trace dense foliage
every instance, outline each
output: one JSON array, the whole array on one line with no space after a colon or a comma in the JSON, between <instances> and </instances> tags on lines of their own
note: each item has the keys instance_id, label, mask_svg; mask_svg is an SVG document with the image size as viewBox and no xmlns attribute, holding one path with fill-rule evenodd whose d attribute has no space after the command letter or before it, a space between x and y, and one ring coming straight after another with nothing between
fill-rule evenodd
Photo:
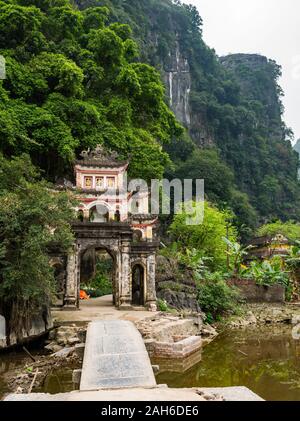
<instances>
[{"instance_id":1,"label":"dense foliage","mask_svg":"<svg viewBox=\"0 0 300 421\"><path fill-rule=\"evenodd\" d=\"M213 274L206 274L206 278L197 283L197 297L200 307L206 314L206 322L212 322L218 320L223 316L233 315L237 312L240 299L238 290L232 287L227 284L222 273L217 272Z\"/></svg>"},{"instance_id":2,"label":"dense foliage","mask_svg":"<svg viewBox=\"0 0 300 421\"><path fill-rule=\"evenodd\" d=\"M82 285L81 288L83 290L92 298L99 297L112 294L112 279L113 263L111 257L107 254L103 255L97 255L95 275L92 279L90 279L87 285Z\"/></svg>"},{"instance_id":3,"label":"dense foliage","mask_svg":"<svg viewBox=\"0 0 300 421\"><path fill-rule=\"evenodd\" d=\"M71 208L73 201L66 193L53 193L45 181L40 181L39 174L32 165L28 156L23 155L10 161L0 155L0 311L7 319L9 328L14 327L16 335L23 326L23 322L30 313L32 314L42 306L47 304L51 295L55 290L54 270L50 266L48 253L51 247L59 245L61 252L66 251L73 241L69 223L73 216Z\"/></svg>"},{"instance_id":4,"label":"dense foliage","mask_svg":"<svg viewBox=\"0 0 300 421\"><path fill-rule=\"evenodd\" d=\"M293 221L288 221L284 223L280 221L276 221L268 224L262 225L257 231L257 235L260 236L275 236L279 234L283 235L285 237L289 240L291 241L295 241L300 239L300 224Z\"/></svg>"},{"instance_id":5,"label":"dense foliage","mask_svg":"<svg viewBox=\"0 0 300 421\"><path fill-rule=\"evenodd\" d=\"M0 86L0 126L1 150L7 157L25 152L30 154L34 163L45 171L48 178L68 174L73 160L82 149L102 144L119 152L121 158L131 157L131 175L148 179L161 177L169 161L167 153L162 150L162 144L169 141L174 136L181 136L182 129L164 101L164 89L158 72L148 65L137 61L138 47L131 37L131 28L125 24L108 23L109 10L104 7L88 9L82 12L73 7L68 0L47 1L33 0L0 1L0 53L5 57L7 65L7 78Z\"/></svg>"},{"instance_id":6,"label":"dense foliage","mask_svg":"<svg viewBox=\"0 0 300 421\"><path fill-rule=\"evenodd\" d=\"M299 218L300 191L297 176L299 162L297 154L293 151L290 140L292 133L286 127L282 119L283 109L281 101L282 91L277 83L282 70L275 62L257 55L233 55L221 59L204 43L202 35L202 20L196 8L175 0L75 0L82 9L90 5L106 5L112 10L111 21L128 22L133 29L134 37L139 42L142 59L159 69L163 75L171 70L178 46L182 57L187 59L190 68L192 83L190 97L191 121L187 127L195 145L173 142L166 147L176 164L169 176L188 177L192 175L205 176L208 199L222 205L229 205L237 215L237 222L243 237L247 237L259 222L279 218L283 220ZM213 144L214 150L210 150Z\"/></svg>"},{"instance_id":7,"label":"dense foliage","mask_svg":"<svg viewBox=\"0 0 300 421\"><path fill-rule=\"evenodd\" d=\"M211 268L215 269L222 268L226 268L227 261L227 257L226 253L227 249L227 245L224 241L224 236L234 242L236 239L237 235L236 231L231 222L232 214L227 211L221 211L207 202L204 203L204 218L202 224L190 225L186 224L189 214L185 211L180 214L174 216L174 220L170 227L171 238L178 243L183 250L190 249L195 249L200 253L202 258L211 259ZM201 206L194 203L195 208Z\"/></svg>"}]
</instances>

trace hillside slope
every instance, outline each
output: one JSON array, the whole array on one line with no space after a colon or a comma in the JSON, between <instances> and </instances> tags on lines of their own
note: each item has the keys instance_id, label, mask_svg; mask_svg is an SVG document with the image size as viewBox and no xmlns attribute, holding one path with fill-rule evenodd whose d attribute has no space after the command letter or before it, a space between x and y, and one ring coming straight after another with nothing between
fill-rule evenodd
<instances>
[{"instance_id":1,"label":"hillside slope","mask_svg":"<svg viewBox=\"0 0 300 421\"><path fill-rule=\"evenodd\" d=\"M129 23L133 28L135 37L139 44L141 57L160 70L170 104L177 117L187 128L196 146L202 148L203 153L189 151L186 145L173 144L168 150L174 161L179 163L179 171L175 171L175 175L186 176L204 176L207 181L207 190L208 196L220 203L228 202L248 225L257 221L253 207L255 208L261 221L274 218L291 219L299 219L299 185L297 179L298 159L292 148L290 140L291 133L286 127L282 119L283 107L281 101L282 92L278 84L281 69L275 62L259 55L238 54L220 58L204 42L202 36L202 19L194 7L181 4L177 1L163 0L75 0L81 9L93 5L107 5L112 11L111 19ZM216 173L210 174L211 167L216 167L225 172L224 186ZM212 152L208 152L206 148L217 148L220 159ZM228 180L236 186L228 190ZM220 182L219 189L213 187ZM235 179L231 180L231 171ZM183 161L188 160L186 167Z\"/></svg>"}]
</instances>

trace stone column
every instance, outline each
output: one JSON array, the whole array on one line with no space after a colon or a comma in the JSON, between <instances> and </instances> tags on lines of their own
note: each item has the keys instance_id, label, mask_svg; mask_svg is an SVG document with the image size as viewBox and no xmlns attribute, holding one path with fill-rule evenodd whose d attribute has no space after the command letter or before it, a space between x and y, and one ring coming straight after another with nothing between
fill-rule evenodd
<instances>
[{"instance_id":1,"label":"stone column","mask_svg":"<svg viewBox=\"0 0 300 421\"><path fill-rule=\"evenodd\" d=\"M78 305L78 251L75 245L72 250L68 256L67 267L66 291L64 299L64 305L63 310L73 310L77 309Z\"/></svg>"},{"instance_id":2,"label":"stone column","mask_svg":"<svg viewBox=\"0 0 300 421\"><path fill-rule=\"evenodd\" d=\"M146 285L147 290L146 293L146 306L152 311L156 311L156 299L157 301L156 294L155 276L156 268L156 259L155 254L153 254L147 257L147 263Z\"/></svg>"},{"instance_id":3,"label":"stone column","mask_svg":"<svg viewBox=\"0 0 300 421\"><path fill-rule=\"evenodd\" d=\"M121 251L121 263L119 269L119 278L120 282L119 287L119 307L122 309L130 308L132 301L132 295L130 277L130 243L131 242L127 241L122 244Z\"/></svg>"},{"instance_id":4,"label":"stone column","mask_svg":"<svg viewBox=\"0 0 300 421\"><path fill-rule=\"evenodd\" d=\"M113 302L115 306L119 307L120 303L120 285L122 281L121 264L121 254L118 250L117 252L116 250L114 259L113 280L112 278L113 284L113 291L114 297Z\"/></svg>"},{"instance_id":5,"label":"stone column","mask_svg":"<svg viewBox=\"0 0 300 421\"><path fill-rule=\"evenodd\" d=\"M89 209L84 209L83 212L84 221L88 222L89 221L90 213Z\"/></svg>"}]
</instances>

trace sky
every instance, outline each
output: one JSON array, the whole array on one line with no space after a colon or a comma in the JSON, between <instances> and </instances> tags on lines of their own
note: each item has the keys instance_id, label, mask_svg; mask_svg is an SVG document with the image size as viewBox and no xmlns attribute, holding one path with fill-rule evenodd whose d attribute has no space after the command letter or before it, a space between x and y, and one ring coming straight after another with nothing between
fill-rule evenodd
<instances>
[{"instance_id":1,"label":"sky","mask_svg":"<svg viewBox=\"0 0 300 421\"><path fill-rule=\"evenodd\" d=\"M285 93L283 101L285 108L285 122L294 132L296 141L300 136L300 5L300 0L184 0L184 2L193 4L197 7L204 22L203 30L204 40L210 47L215 49L218 55L226 55L232 53L256 53L264 55L277 61L282 66L283 76L279 82Z\"/></svg>"}]
</instances>

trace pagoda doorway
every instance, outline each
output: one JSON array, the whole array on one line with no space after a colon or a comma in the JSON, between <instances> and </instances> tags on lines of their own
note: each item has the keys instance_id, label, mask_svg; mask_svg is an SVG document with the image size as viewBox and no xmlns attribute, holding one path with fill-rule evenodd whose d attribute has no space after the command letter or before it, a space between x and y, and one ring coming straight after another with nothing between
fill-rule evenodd
<instances>
[{"instance_id":1,"label":"pagoda doorway","mask_svg":"<svg viewBox=\"0 0 300 421\"><path fill-rule=\"evenodd\" d=\"M80 301L83 302L89 300L91 305L104 302L108 303L110 301L113 306L116 301L116 293L115 276L116 268L114 256L105 248L88 248L81 256L80 269ZM105 301L101 300L102 297L107 297ZM108 295L112 297L108 299Z\"/></svg>"},{"instance_id":2,"label":"pagoda doorway","mask_svg":"<svg viewBox=\"0 0 300 421\"><path fill-rule=\"evenodd\" d=\"M132 305L137 306L144 306L145 304L145 272L144 268L141 264L137 264L133 266L132 271Z\"/></svg>"}]
</instances>

